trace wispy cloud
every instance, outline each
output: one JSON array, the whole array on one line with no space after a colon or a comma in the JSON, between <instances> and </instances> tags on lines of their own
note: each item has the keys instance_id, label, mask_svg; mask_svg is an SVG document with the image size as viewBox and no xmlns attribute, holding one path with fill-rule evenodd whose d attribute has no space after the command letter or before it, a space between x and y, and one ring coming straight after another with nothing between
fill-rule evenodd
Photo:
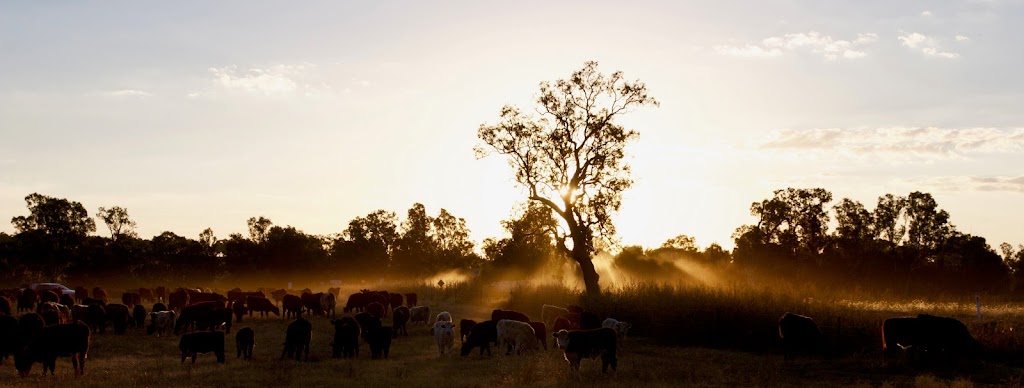
<instances>
[{"instance_id":1,"label":"wispy cloud","mask_svg":"<svg viewBox=\"0 0 1024 388\"><path fill-rule=\"evenodd\" d=\"M998 192L1011 192L1024 193L1024 175L1020 176L943 176L923 178L914 180L916 184L927 187L934 187L946 191L975 191Z\"/></svg>"},{"instance_id":2,"label":"wispy cloud","mask_svg":"<svg viewBox=\"0 0 1024 388\"><path fill-rule=\"evenodd\" d=\"M925 17L930 17L934 16L932 12L928 10L927 10L920 12L920 16Z\"/></svg>"},{"instance_id":3,"label":"wispy cloud","mask_svg":"<svg viewBox=\"0 0 1024 388\"><path fill-rule=\"evenodd\" d=\"M143 91L134 89L123 89L121 90L115 90L102 92L101 94L105 96L114 97L149 97L154 95L148 92Z\"/></svg>"},{"instance_id":4,"label":"wispy cloud","mask_svg":"<svg viewBox=\"0 0 1024 388\"><path fill-rule=\"evenodd\" d=\"M914 51L919 51L928 56L950 59L954 59L960 56L957 52L945 51L941 46L938 40L920 33L914 32L909 33L901 32L902 33L898 38L902 45Z\"/></svg>"},{"instance_id":5,"label":"wispy cloud","mask_svg":"<svg viewBox=\"0 0 1024 388\"><path fill-rule=\"evenodd\" d=\"M876 33L862 33L852 40L835 39L828 35L824 35L814 31L805 33L793 33L763 39L759 44L719 45L714 48L717 53L724 55L753 58L776 57L788 52L804 50L821 55L828 60L836 60L841 58L850 59L862 58L868 54L863 49L867 46L874 43L879 39Z\"/></svg>"},{"instance_id":6,"label":"wispy cloud","mask_svg":"<svg viewBox=\"0 0 1024 388\"><path fill-rule=\"evenodd\" d=\"M970 41L970 38L966 36L962 35L956 35L954 38L955 41L960 42L965 42Z\"/></svg>"},{"instance_id":7,"label":"wispy cloud","mask_svg":"<svg viewBox=\"0 0 1024 388\"><path fill-rule=\"evenodd\" d=\"M889 127L884 128L849 129L831 128L802 130L786 129L774 131L767 140L760 144L759 148L764 149L793 150L815 150L833 152L846 152L862 154L894 154L908 156L914 155L947 158L960 158L975 154L1024 152L1024 128L1006 129L986 128Z\"/></svg>"}]
</instances>

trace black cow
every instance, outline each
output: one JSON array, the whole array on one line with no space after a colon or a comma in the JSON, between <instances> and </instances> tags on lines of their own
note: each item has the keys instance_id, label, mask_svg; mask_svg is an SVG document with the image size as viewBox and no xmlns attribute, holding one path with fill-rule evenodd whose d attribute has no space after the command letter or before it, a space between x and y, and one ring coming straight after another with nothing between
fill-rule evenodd
<instances>
[{"instance_id":1,"label":"black cow","mask_svg":"<svg viewBox=\"0 0 1024 388\"><path fill-rule=\"evenodd\" d=\"M194 325L197 330L204 330L209 329L221 322L218 322L219 317L217 311L224 308L224 302L210 301L193 304L182 308L175 325L175 334L180 334L184 328Z\"/></svg>"},{"instance_id":2,"label":"black cow","mask_svg":"<svg viewBox=\"0 0 1024 388\"><path fill-rule=\"evenodd\" d=\"M120 304L108 304L106 307L107 317L113 327L115 334L120 335L126 334L125 332L131 319L131 315L127 306Z\"/></svg>"},{"instance_id":3,"label":"black cow","mask_svg":"<svg viewBox=\"0 0 1024 388\"><path fill-rule=\"evenodd\" d=\"M477 323L472 329L462 346L460 354L467 357L471 351L476 347L480 347L480 356L486 351L489 357L491 355L490 344L497 342L497 336L496 321L490 320Z\"/></svg>"},{"instance_id":4,"label":"black cow","mask_svg":"<svg viewBox=\"0 0 1024 388\"><path fill-rule=\"evenodd\" d=\"M475 321L467 319L461 319L459 324L460 340L461 343L464 344L474 326L477 324Z\"/></svg>"},{"instance_id":5,"label":"black cow","mask_svg":"<svg viewBox=\"0 0 1024 388\"><path fill-rule=\"evenodd\" d=\"M883 352L886 359L891 358L900 349L908 349L914 355L924 361L929 361L937 358L956 357L964 356L974 358L981 356L983 350L981 345L973 337L965 325L954 318L921 314L916 317L891 318L884 321L882 327Z\"/></svg>"},{"instance_id":6,"label":"black cow","mask_svg":"<svg viewBox=\"0 0 1024 388\"><path fill-rule=\"evenodd\" d=\"M280 314L280 309L270 300L264 297L250 296L246 298L246 307L250 316L255 312L259 312L262 316L266 317L269 312L279 316Z\"/></svg>"},{"instance_id":7,"label":"black cow","mask_svg":"<svg viewBox=\"0 0 1024 388\"><path fill-rule=\"evenodd\" d=\"M397 338L400 333L408 336L407 328L407 324L410 318L410 311L408 307L400 306L395 308L392 315L393 321L393 332L394 338Z\"/></svg>"},{"instance_id":8,"label":"black cow","mask_svg":"<svg viewBox=\"0 0 1024 388\"><path fill-rule=\"evenodd\" d=\"M340 319L332 320L331 323L335 329L334 339L332 343L332 357L335 358L343 357L347 358L354 357L358 357L359 349L359 338L361 334L360 326L356 320L351 317L344 317Z\"/></svg>"},{"instance_id":9,"label":"black cow","mask_svg":"<svg viewBox=\"0 0 1024 388\"><path fill-rule=\"evenodd\" d=\"M557 340L559 348L563 349L565 358L569 363L570 368L577 373L579 373L581 360L585 358L596 359L599 355L602 359L602 373L606 373L609 365L614 372L617 367L616 351L617 347L617 337L615 331L609 327L590 330L578 330L570 331L562 330L551 335Z\"/></svg>"},{"instance_id":10,"label":"black cow","mask_svg":"<svg viewBox=\"0 0 1024 388\"><path fill-rule=\"evenodd\" d=\"M367 312L362 312L355 315L354 318L358 323L360 327L363 340L370 344L370 332L379 329L382 325L381 320L375 316Z\"/></svg>"},{"instance_id":11,"label":"black cow","mask_svg":"<svg viewBox=\"0 0 1024 388\"><path fill-rule=\"evenodd\" d=\"M154 304L151 312L156 312L167 311L168 307L163 303L158 302Z\"/></svg>"},{"instance_id":12,"label":"black cow","mask_svg":"<svg viewBox=\"0 0 1024 388\"><path fill-rule=\"evenodd\" d=\"M235 337L237 354L236 358L240 358L244 355L246 360L251 360L255 342L255 331L250 327L245 327L238 330Z\"/></svg>"},{"instance_id":13,"label":"black cow","mask_svg":"<svg viewBox=\"0 0 1024 388\"><path fill-rule=\"evenodd\" d=\"M284 295L282 303L283 305L284 315L281 319L285 319L293 317L297 318L301 317L303 312L303 305L302 300L299 296L293 295L287 294L289 295Z\"/></svg>"},{"instance_id":14,"label":"black cow","mask_svg":"<svg viewBox=\"0 0 1024 388\"><path fill-rule=\"evenodd\" d=\"M148 315L147 311L143 305L135 305L132 313L132 317L134 322L134 327L138 328L142 328L145 324L145 320Z\"/></svg>"},{"instance_id":15,"label":"black cow","mask_svg":"<svg viewBox=\"0 0 1024 388\"><path fill-rule=\"evenodd\" d=\"M93 334L100 333L105 333L107 325L107 313L105 307L99 304L89 304L87 312L87 322Z\"/></svg>"},{"instance_id":16,"label":"black cow","mask_svg":"<svg viewBox=\"0 0 1024 388\"><path fill-rule=\"evenodd\" d=\"M303 293L300 298L302 302L302 305L306 310L310 316L317 316L326 315L326 313L323 309L320 303L320 300L324 293Z\"/></svg>"},{"instance_id":17,"label":"black cow","mask_svg":"<svg viewBox=\"0 0 1024 388\"><path fill-rule=\"evenodd\" d=\"M18 320L12 316L0 314L0 364L17 350L17 345L20 339L18 335Z\"/></svg>"},{"instance_id":18,"label":"black cow","mask_svg":"<svg viewBox=\"0 0 1024 388\"><path fill-rule=\"evenodd\" d=\"M393 335L391 326L383 326L371 330L369 334L369 343L372 359L388 358Z\"/></svg>"},{"instance_id":19,"label":"black cow","mask_svg":"<svg viewBox=\"0 0 1024 388\"><path fill-rule=\"evenodd\" d=\"M90 330L88 326L80 322L54 325L41 328L27 340L25 348L15 353L15 364L20 376L24 377L28 375L33 363L38 362L43 363L43 376L48 372L54 375L57 356L70 356L76 375L84 374L84 369L90 342Z\"/></svg>"},{"instance_id":20,"label":"black cow","mask_svg":"<svg viewBox=\"0 0 1024 388\"><path fill-rule=\"evenodd\" d=\"M311 323L300 315L297 319L289 324L286 330L286 336L283 350L281 355L281 359L294 357L298 362L304 354L306 362L309 358L309 352L311 339L312 327Z\"/></svg>"},{"instance_id":21,"label":"black cow","mask_svg":"<svg viewBox=\"0 0 1024 388\"><path fill-rule=\"evenodd\" d=\"M215 355L218 363L225 363L225 334L222 332L213 331L211 332L197 332L187 333L181 336L179 343L179 348L181 352L181 363L184 363L186 358L191 357L191 363L195 365L197 354L213 352Z\"/></svg>"},{"instance_id":22,"label":"black cow","mask_svg":"<svg viewBox=\"0 0 1024 388\"><path fill-rule=\"evenodd\" d=\"M782 342L784 354L784 360L789 360L794 358L797 353L811 353L824 355L824 342L822 334L814 320L809 317L788 312L778 320L778 328L779 336Z\"/></svg>"},{"instance_id":23,"label":"black cow","mask_svg":"<svg viewBox=\"0 0 1024 388\"><path fill-rule=\"evenodd\" d=\"M346 305L343 309L343 313L355 312L359 312L364 311L365 307L370 303L370 295L363 293L353 293L348 297Z\"/></svg>"}]
</instances>

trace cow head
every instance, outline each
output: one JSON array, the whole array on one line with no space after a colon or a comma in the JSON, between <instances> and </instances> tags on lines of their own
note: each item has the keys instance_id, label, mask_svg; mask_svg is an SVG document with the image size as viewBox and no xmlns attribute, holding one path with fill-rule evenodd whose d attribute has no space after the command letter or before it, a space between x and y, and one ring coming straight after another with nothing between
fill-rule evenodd
<instances>
[{"instance_id":1,"label":"cow head","mask_svg":"<svg viewBox=\"0 0 1024 388\"><path fill-rule=\"evenodd\" d=\"M569 332L563 329L551 334L553 338L555 338L557 345L559 349L565 349L568 342Z\"/></svg>"},{"instance_id":2,"label":"cow head","mask_svg":"<svg viewBox=\"0 0 1024 388\"><path fill-rule=\"evenodd\" d=\"M619 338L624 338L631 327L632 325L629 323L621 321L617 323L613 329L615 330Z\"/></svg>"}]
</instances>

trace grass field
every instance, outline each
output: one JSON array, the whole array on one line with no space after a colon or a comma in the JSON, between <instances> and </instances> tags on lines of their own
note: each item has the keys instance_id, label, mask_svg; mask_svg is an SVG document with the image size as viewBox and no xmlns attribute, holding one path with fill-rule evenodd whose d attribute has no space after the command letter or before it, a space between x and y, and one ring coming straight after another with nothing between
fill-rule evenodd
<instances>
[{"instance_id":1,"label":"grass field","mask_svg":"<svg viewBox=\"0 0 1024 388\"><path fill-rule=\"evenodd\" d=\"M287 321L277 318L247 318L235 327L226 344L228 362L219 365L212 354L200 355L195 366L179 364L178 337L156 338L136 329L121 337L110 333L93 336L85 375L75 378L68 358L58 360L56 376L41 377L41 365L35 365L29 378L18 378L10 359L0 369L0 386L172 387L189 386L247 387L262 386L349 386L386 387L455 386L835 386L1020 386L1024 370L1007 361L973 361L920 370L902 365L884 365L879 352L868 347L827 359L807 358L784 362L782 356L771 346L745 348L728 343L722 346L688 345L677 342L694 336L675 337L669 346L662 337L672 323L663 318L644 318L634 315L645 309L665 309L667 305L683 303L669 298L672 294L716 311L719 317L746 310L750 326L763 325L761 315L778 318L775 311L790 302L800 304L778 295L771 297L757 293L718 293L710 289L637 287L610 292L607 300L588 301L596 306L609 302L624 316L635 316L636 336L628 339L619 353L618 373L602 375L599 361L584 362L580 378L570 373L559 349L551 349L522 356L503 355L459 357L457 351L440 357L426 326L410 326L410 336L394 340L389 360L370 360L368 346L362 344L360 358L354 360L330 359L333 330L325 317L313 317L314 334L310 361L279 360ZM468 284L455 284L441 290L419 287L420 304L430 305L433 314L447 309L457 321L462 318L486 320L492 308L517 308L539 319L540 300L563 305L577 294L562 287L518 287L509 291L488 290ZM847 315L851 333L860 324L903 308L962 315L966 306L932 304L921 306L842 304L829 303L830 311L821 306L811 308L827 318ZM257 343L252 362L234 358L234 331L246 325L256 329ZM1022 321L1018 310L1008 310L992 321L1004 326ZM696 323L701 313L677 324L678 330L702 331L713 330ZM662 298L652 306L628 306L635 303L633 298ZM1013 339L1002 334L989 338L979 336L983 343ZM981 325L970 324L976 335ZM719 328L717 336L727 337Z\"/></svg>"}]
</instances>

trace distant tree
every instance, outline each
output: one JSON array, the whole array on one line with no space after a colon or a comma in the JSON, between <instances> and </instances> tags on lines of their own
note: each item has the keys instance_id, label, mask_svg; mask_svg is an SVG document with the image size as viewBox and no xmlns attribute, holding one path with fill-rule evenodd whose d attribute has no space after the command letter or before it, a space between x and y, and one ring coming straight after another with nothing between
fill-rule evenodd
<instances>
[{"instance_id":1,"label":"distant tree","mask_svg":"<svg viewBox=\"0 0 1024 388\"><path fill-rule=\"evenodd\" d=\"M220 242L219 241L214 234L212 228L206 228L200 233L198 242L199 241L202 245L207 254L212 256L216 254L217 246Z\"/></svg>"},{"instance_id":2,"label":"distant tree","mask_svg":"<svg viewBox=\"0 0 1024 388\"><path fill-rule=\"evenodd\" d=\"M930 193L913 192L907 198L907 204L905 214L908 228L906 245L920 252L925 260L933 260L937 249L951 235L955 228L948 222L949 214L944 210L938 209L937 204Z\"/></svg>"},{"instance_id":3,"label":"distant tree","mask_svg":"<svg viewBox=\"0 0 1024 388\"><path fill-rule=\"evenodd\" d=\"M69 201L65 199L51 197L33 192L25 198L30 212L30 216L19 216L12 218L12 224L19 233L39 231L49 236L68 238L84 238L87 234L95 231L95 222L89 215L81 203Z\"/></svg>"},{"instance_id":4,"label":"distant tree","mask_svg":"<svg viewBox=\"0 0 1024 388\"><path fill-rule=\"evenodd\" d=\"M702 253L702 255L705 263L712 265L721 266L729 264L731 260L731 256L729 252L724 250L718 243L711 243Z\"/></svg>"},{"instance_id":5,"label":"distant tree","mask_svg":"<svg viewBox=\"0 0 1024 388\"><path fill-rule=\"evenodd\" d=\"M254 242L258 244L266 241L267 235L273 223L268 219L262 216L257 218L255 217L250 218L247 222L250 238Z\"/></svg>"},{"instance_id":6,"label":"distant tree","mask_svg":"<svg viewBox=\"0 0 1024 388\"><path fill-rule=\"evenodd\" d=\"M903 213L907 205L907 199L904 197L895 196L891 194L887 194L878 198L878 202L873 214L876 237L888 243L889 247L893 248L900 244L906 232L905 223L901 223Z\"/></svg>"},{"instance_id":7,"label":"distant tree","mask_svg":"<svg viewBox=\"0 0 1024 388\"><path fill-rule=\"evenodd\" d=\"M433 220L426 212L424 205L416 202L408 211L405 219L402 223L400 234L395 244L392 266L393 270L407 275L426 275L430 274L436 247L431 238L431 232Z\"/></svg>"},{"instance_id":8,"label":"distant tree","mask_svg":"<svg viewBox=\"0 0 1024 388\"><path fill-rule=\"evenodd\" d=\"M535 201L531 201L524 204L514 211L511 219L500 221L509 237L498 239L486 239L483 245L485 254L495 268L503 273L511 272L520 275L527 275L532 274L547 264L557 259L561 252L557 250L554 240L558 222L554 217L550 208Z\"/></svg>"},{"instance_id":9,"label":"distant tree","mask_svg":"<svg viewBox=\"0 0 1024 388\"><path fill-rule=\"evenodd\" d=\"M600 294L599 277L591 260L596 238L613 236L615 230L610 216L619 210L623 191L631 186L630 168L624 161L626 144L638 137L638 133L615 123L616 118L634 108L658 104L642 82L624 80L622 72L615 72L609 77L597 71L597 62L589 61L567 79L541 83L537 102L540 118L531 117L513 106L503 106L499 123L495 125L481 125L477 135L483 143L475 148L479 158L493 152L506 156L514 170L517 183L528 190L528 198L546 205L564 221L568 232L558 237L559 247L579 264L588 294ZM566 243L570 238L572 247Z\"/></svg>"},{"instance_id":10,"label":"distant tree","mask_svg":"<svg viewBox=\"0 0 1024 388\"><path fill-rule=\"evenodd\" d=\"M395 243L398 238L396 213L383 210L376 210L363 217L357 217L351 221L341 237L336 239L331 248L331 253L334 260L341 268L349 274L354 273L365 275L376 269L377 273L390 267L391 256Z\"/></svg>"},{"instance_id":11,"label":"distant tree","mask_svg":"<svg viewBox=\"0 0 1024 388\"><path fill-rule=\"evenodd\" d=\"M685 235L679 235L664 242L661 247L664 248L671 248L691 252L698 252L699 248L696 243L696 240L692 237Z\"/></svg>"},{"instance_id":12,"label":"distant tree","mask_svg":"<svg viewBox=\"0 0 1024 388\"><path fill-rule=\"evenodd\" d=\"M479 264L479 258L473 250L474 244L469 238L469 231L464 218L457 218L442 208L437 217L432 219L433 228L431 237L436 248L436 258L432 270L437 271L445 269L465 269Z\"/></svg>"},{"instance_id":13,"label":"distant tree","mask_svg":"<svg viewBox=\"0 0 1024 388\"><path fill-rule=\"evenodd\" d=\"M291 226L273 226L267 232L265 240L262 246L265 258L261 265L271 269L276 273L284 274L327 277L323 270L329 267L328 254L324 242L319 236L309 235Z\"/></svg>"},{"instance_id":14,"label":"distant tree","mask_svg":"<svg viewBox=\"0 0 1024 388\"><path fill-rule=\"evenodd\" d=\"M97 217L104 222L110 231L112 240L118 240L121 236L137 237L135 230L137 223L130 218L126 209L118 206L107 209L103 207L99 207Z\"/></svg>"}]
</instances>

